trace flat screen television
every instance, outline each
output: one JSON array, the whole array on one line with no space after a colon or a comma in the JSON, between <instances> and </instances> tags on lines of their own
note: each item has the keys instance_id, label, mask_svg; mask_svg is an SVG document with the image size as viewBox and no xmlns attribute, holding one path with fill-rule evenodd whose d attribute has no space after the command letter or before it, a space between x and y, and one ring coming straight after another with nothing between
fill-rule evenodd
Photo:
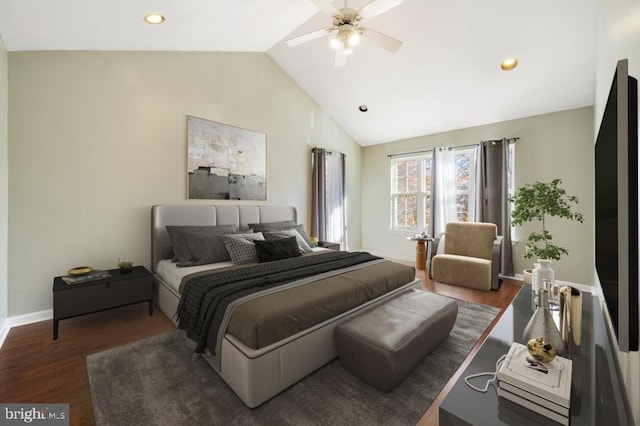
<instances>
[{"instance_id":1,"label":"flat screen television","mask_svg":"<svg viewBox=\"0 0 640 426\"><path fill-rule=\"evenodd\" d=\"M596 141L595 150L595 226L596 270L620 351L638 351L638 117L637 80L628 75L628 61L625 59L618 62Z\"/></svg>"}]
</instances>

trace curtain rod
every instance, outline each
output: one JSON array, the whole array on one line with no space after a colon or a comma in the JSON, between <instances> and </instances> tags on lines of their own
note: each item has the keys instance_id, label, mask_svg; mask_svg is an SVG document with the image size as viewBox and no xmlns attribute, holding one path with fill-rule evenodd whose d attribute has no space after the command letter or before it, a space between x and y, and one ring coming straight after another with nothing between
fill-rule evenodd
<instances>
[{"instance_id":1,"label":"curtain rod","mask_svg":"<svg viewBox=\"0 0 640 426\"><path fill-rule=\"evenodd\" d=\"M514 138L505 138L501 139L491 140L482 141L481 143L483 143L498 142L505 141L509 143L518 141L521 138L517 137L512 137Z\"/></svg>"},{"instance_id":2,"label":"curtain rod","mask_svg":"<svg viewBox=\"0 0 640 426\"><path fill-rule=\"evenodd\" d=\"M339 151L335 151L324 148L314 147L311 150L313 154L319 150L324 150L327 155L333 155L334 153L339 154L340 154L346 157L347 156L346 154Z\"/></svg>"},{"instance_id":3,"label":"curtain rod","mask_svg":"<svg viewBox=\"0 0 640 426\"><path fill-rule=\"evenodd\" d=\"M520 139L518 136L513 138L507 138L492 140L481 141L480 143L464 145L460 146L448 147L447 148L451 149L471 147L486 143L498 142L505 141L509 143L514 142ZM390 158L398 156L401 156L431 152L436 148L432 148L430 149L408 152L393 154L388 154L387 157Z\"/></svg>"}]
</instances>

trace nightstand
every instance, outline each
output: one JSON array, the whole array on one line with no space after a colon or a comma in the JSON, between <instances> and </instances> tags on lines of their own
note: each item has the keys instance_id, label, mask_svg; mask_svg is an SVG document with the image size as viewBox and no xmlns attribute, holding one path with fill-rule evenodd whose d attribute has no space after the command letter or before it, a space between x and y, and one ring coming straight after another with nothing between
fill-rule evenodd
<instances>
[{"instance_id":1,"label":"nightstand","mask_svg":"<svg viewBox=\"0 0 640 426\"><path fill-rule=\"evenodd\" d=\"M56 340L58 336L58 324L60 320L142 302L148 302L149 315L153 315L153 289L152 274L142 266L135 266L131 273L121 274L119 269L109 270L111 277L106 279L71 285L64 282L61 277L55 277L53 283L53 339Z\"/></svg>"},{"instance_id":2,"label":"nightstand","mask_svg":"<svg viewBox=\"0 0 640 426\"><path fill-rule=\"evenodd\" d=\"M337 251L341 251L340 244L331 242L323 241L318 241L317 246L320 247L329 249Z\"/></svg>"}]
</instances>

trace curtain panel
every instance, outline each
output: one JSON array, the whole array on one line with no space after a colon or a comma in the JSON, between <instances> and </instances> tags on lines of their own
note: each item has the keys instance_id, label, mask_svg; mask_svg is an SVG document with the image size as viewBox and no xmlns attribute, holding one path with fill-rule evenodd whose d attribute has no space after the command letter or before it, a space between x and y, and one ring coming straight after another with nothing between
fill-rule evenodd
<instances>
[{"instance_id":1,"label":"curtain panel","mask_svg":"<svg viewBox=\"0 0 640 426\"><path fill-rule=\"evenodd\" d=\"M466 221L473 222L478 220L478 200L479 192L478 176L479 146L475 145L455 148L435 148L433 152L431 214L431 224L432 235L436 236L444 232L447 222L460 221L466 208ZM469 161L466 170L463 164ZM463 183L466 178L467 183Z\"/></svg>"},{"instance_id":2,"label":"curtain panel","mask_svg":"<svg viewBox=\"0 0 640 426\"><path fill-rule=\"evenodd\" d=\"M478 221L497 224L498 235L503 235L503 243L500 274L514 276L513 256L511 234L510 207L508 189L508 140L497 141L483 142L480 151L480 176L481 182L480 186L482 191L478 201L482 204Z\"/></svg>"},{"instance_id":3,"label":"curtain panel","mask_svg":"<svg viewBox=\"0 0 640 426\"><path fill-rule=\"evenodd\" d=\"M328 241L340 244L342 250L347 248L346 233L345 188L345 153L328 151L322 148L312 148L312 196L311 229L312 236L316 236L321 241Z\"/></svg>"}]
</instances>

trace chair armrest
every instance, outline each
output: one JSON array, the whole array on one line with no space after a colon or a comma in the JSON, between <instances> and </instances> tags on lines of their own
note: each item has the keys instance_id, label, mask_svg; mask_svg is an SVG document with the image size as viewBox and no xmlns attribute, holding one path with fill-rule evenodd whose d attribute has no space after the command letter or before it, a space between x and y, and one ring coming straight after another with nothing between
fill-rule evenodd
<instances>
[{"instance_id":1,"label":"chair armrest","mask_svg":"<svg viewBox=\"0 0 640 426\"><path fill-rule=\"evenodd\" d=\"M444 244L445 235L444 231L434 238L434 239L431 245L428 265L429 273L429 278L432 279L432 270L431 266L433 257L438 253L438 247L441 241L441 239Z\"/></svg>"},{"instance_id":2,"label":"chair armrest","mask_svg":"<svg viewBox=\"0 0 640 426\"><path fill-rule=\"evenodd\" d=\"M491 289L496 291L499 290L500 281L499 279L499 275L501 263L501 252L502 246L503 236L497 236L493 243L492 252L492 265L491 272L492 276Z\"/></svg>"}]
</instances>

